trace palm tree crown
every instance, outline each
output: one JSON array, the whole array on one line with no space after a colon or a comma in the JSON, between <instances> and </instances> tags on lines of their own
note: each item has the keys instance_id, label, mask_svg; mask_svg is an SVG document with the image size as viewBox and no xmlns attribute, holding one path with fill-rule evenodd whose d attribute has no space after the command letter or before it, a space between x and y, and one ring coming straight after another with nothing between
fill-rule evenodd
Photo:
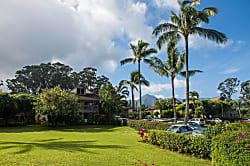
<instances>
[{"instance_id":1,"label":"palm tree crown","mask_svg":"<svg viewBox=\"0 0 250 166\"><path fill-rule=\"evenodd\" d=\"M138 90L136 86L137 83L138 85L139 81L139 75L138 71L134 71L130 73L130 80L121 80L119 84L119 86L125 85L125 84L129 85L131 89L132 105L132 109L135 110L134 95L134 88L137 92ZM149 86L150 85L149 80L148 82L142 74L140 75L141 83L147 86Z\"/></svg>"},{"instance_id":2,"label":"palm tree crown","mask_svg":"<svg viewBox=\"0 0 250 166\"><path fill-rule=\"evenodd\" d=\"M209 23L209 17L217 15L217 9L213 7L204 8L203 10L199 11L194 8L200 4L200 0L193 0L191 1L186 1L178 2L180 10L179 15L177 15L173 12L171 12L171 23L166 23L158 25L153 31L153 35L157 36L161 34L157 41L157 45L160 49L163 44L167 42L173 38L173 37L177 37L179 40L181 36L185 38L185 48L186 80L186 109L184 122L187 123L189 116L189 84L188 61L188 41L189 35L197 35L214 41L217 43L225 43L227 40L226 36L222 33L212 29L208 29L200 27L201 23Z\"/></svg>"}]
</instances>

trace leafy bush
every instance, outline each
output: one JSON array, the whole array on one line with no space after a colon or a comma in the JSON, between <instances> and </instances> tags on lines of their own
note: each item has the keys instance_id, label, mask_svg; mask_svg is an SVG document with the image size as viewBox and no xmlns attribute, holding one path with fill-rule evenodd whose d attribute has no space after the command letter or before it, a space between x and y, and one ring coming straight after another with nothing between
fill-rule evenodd
<instances>
[{"instance_id":1,"label":"leafy bush","mask_svg":"<svg viewBox=\"0 0 250 166\"><path fill-rule=\"evenodd\" d=\"M249 129L250 127L250 123L248 122L241 122L239 123L234 123L226 124L216 123L216 125L212 127L210 127L206 130L205 135L207 138L212 139L212 137L213 137L224 132L225 131L231 131L236 130Z\"/></svg>"},{"instance_id":2,"label":"leafy bush","mask_svg":"<svg viewBox=\"0 0 250 166\"><path fill-rule=\"evenodd\" d=\"M61 126L61 124L72 125L80 124L81 120L81 117L78 112L80 108L80 105L77 100L73 94L69 94L63 91L61 91L60 86L50 89L43 89L43 90L36 102L34 103L36 112L38 115L43 114L43 115L47 115L48 119L48 121L53 127L57 126Z\"/></svg>"},{"instance_id":3,"label":"leafy bush","mask_svg":"<svg viewBox=\"0 0 250 166\"><path fill-rule=\"evenodd\" d=\"M250 158L250 131L244 130L245 131L239 130L241 131L227 131L222 134L217 136L213 138L211 147L212 149L212 155L211 153L213 164L216 165L224 165L241 166L249 164Z\"/></svg>"},{"instance_id":4,"label":"leafy bush","mask_svg":"<svg viewBox=\"0 0 250 166\"><path fill-rule=\"evenodd\" d=\"M134 128L138 131L142 130L140 129L145 129L146 131L146 132L150 129L164 130L169 127L169 126L173 124L173 123L156 122L147 121L139 120L138 120L129 120L128 122L128 126Z\"/></svg>"},{"instance_id":5,"label":"leafy bush","mask_svg":"<svg viewBox=\"0 0 250 166\"><path fill-rule=\"evenodd\" d=\"M209 158L210 156L210 150L211 140L204 137L195 137L191 135L178 134L176 133L169 132L157 130L149 130L149 142L154 145L157 145L164 149L168 149L172 151L176 151L180 153L189 153L197 157L202 158Z\"/></svg>"}]
</instances>

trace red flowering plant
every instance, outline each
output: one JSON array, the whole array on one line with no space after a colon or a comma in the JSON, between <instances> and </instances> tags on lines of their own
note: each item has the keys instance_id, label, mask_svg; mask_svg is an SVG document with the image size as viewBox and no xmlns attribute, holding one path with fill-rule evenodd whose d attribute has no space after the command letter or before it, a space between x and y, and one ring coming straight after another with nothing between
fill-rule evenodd
<instances>
[{"instance_id":1,"label":"red flowering plant","mask_svg":"<svg viewBox=\"0 0 250 166\"><path fill-rule=\"evenodd\" d=\"M150 164L144 163L140 160L138 160L138 161L133 163L133 165L145 166L149 166ZM156 164L152 163L151 165L154 166Z\"/></svg>"},{"instance_id":2,"label":"red flowering plant","mask_svg":"<svg viewBox=\"0 0 250 166\"><path fill-rule=\"evenodd\" d=\"M148 135L145 135L145 131L146 133L145 129L141 129L138 133L137 131L138 136L139 134L140 136L141 137L143 142L149 141L148 140Z\"/></svg>"}]
</instances>

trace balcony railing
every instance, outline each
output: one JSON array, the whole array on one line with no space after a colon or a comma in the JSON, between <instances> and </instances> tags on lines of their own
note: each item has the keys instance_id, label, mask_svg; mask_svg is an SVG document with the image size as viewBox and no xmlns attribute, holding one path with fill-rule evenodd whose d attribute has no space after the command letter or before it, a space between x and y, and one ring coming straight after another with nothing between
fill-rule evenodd
<instances>
[{"instance_id":1,"label":"balcony railing","mask_svg":"<svg viewBox=\"0 0 250 166\"><path fill-rule=\"evenodd\" d=\"M98 105L82 105L82 109L84 110L97 111L98 109Z\"/></svg>"}]
</instances>

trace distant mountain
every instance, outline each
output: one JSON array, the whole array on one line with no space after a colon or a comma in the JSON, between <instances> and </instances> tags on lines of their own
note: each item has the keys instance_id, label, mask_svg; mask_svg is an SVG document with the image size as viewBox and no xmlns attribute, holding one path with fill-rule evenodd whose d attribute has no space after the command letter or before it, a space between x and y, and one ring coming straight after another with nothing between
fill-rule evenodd
<instances>
[{"instance_id":1,"label":"distant mountain","mask_svg":"<svg viewBox=\"0 0 250 166\"><path fill-rule=\"evenodd\" d=\"M147 95L142 96L142 104L145 104L146 107L150 107L151 106L156 102L157 98L156 97L152 95L146 94ZM138 108L139 104L139 100L136 100L137 106Z\"/></svg>"}]
</instances>

